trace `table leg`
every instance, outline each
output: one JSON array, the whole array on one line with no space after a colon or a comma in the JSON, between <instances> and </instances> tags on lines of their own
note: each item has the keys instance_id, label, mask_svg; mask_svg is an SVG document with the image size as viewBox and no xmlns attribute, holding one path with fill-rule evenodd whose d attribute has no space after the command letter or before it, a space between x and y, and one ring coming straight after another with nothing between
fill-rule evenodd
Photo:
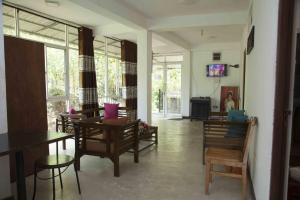
<instances>
[{"instance_id":1,"label":"table leg","mask_svg":"<svg viewBox=\"0 0 300 200\"><path fill-rule=\"evenodd\" d=\"M24 163L23 152L21 151L19 151L15 153L16 165L16 176L17 190L18 200L26 200L26 185L25 180L24 167Z\"/></svg>"}]
</instances>

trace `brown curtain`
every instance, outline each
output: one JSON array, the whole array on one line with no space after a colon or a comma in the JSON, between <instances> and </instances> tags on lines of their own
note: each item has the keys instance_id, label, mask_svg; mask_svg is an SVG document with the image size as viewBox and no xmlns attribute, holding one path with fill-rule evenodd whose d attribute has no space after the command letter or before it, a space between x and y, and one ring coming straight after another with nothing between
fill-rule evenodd
<instances>
[{"instance_id":1,"label":"brown curtain","mask_svg":"<svg viewBox=\"0 0 300 200\"><path fill-rule=\"evenodd\" d=\"M94 108L98 108L98 101L97 88L96 75L94 58L94 54L93 41L94 39L92 30L84 27L78 28L79 32L79 65L80 77L79 96L79 100L82 110L90 109Z\"/></svg>"},{"instance_id":2,"label":"brown curtain","mask_svg":"<svg viewBox=\"0 0 300 200\"><path fill-rule=\"evenodd\" d=\"M126 107L132 110L132 114L131 115L133 119L137 119L137 45L134 43L126 40L122 40L124 41L121 41L121 64L123 69L122 70L122 98L124 99Z\"/></svg>"}]
</instances>

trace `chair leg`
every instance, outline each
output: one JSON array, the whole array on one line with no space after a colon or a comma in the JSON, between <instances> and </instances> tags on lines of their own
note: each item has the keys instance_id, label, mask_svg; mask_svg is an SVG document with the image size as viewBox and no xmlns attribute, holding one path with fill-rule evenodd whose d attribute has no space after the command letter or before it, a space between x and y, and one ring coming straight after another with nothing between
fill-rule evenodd
<instances>
[{"instance_id":1,"label":"chair leg","mask_svg":"<svg viewBox=\"0 0 300 200\"><path fill-rule=\"evenodd\" d=\"M80 155L79 157L75 159L75 163L74 163L76 167L77 170L80 171Z\"/></svg>"},{"instance_id":2,"label":"chair leg","mask_svg":"<svg viewBox=\"0 0 300 200\"><path fill-rule=\"evenodd\" d=\"M213 164L210 164L210 167L209 172L210 170L209 177L209 183L212 183L213 179L213 176L211 172L213 171Z\"/></svg>"},{"instance_id":3,"label":"chair leg","mask_svg":"<svg viewBox=\"0 0 300 200\"><path fill-rule=\"evenodd\" d=\"M205 147L203 147L203 151L202 154L203 154L202 157L203 155L202 162L203 160L203 165L205 165Z\"/></svg>"},{"instance_id":4,"label":"chair leg","mask_svg":"<svg viewBox=\"0 0 300 200\"><path fill-rule=\"evenodd\" d=\"M117 155L114 159L114 175L115 177L119 177L120 176L119 163L119 158Z\"/></svg>"},{"instance_id":5,"label":"chair leg","mask_svg":"<svg viewBox=\"0 0 300 200\"><path fill-rule=\"evenodd\" d=\"M54 169L52 169L52 177L53 191L53 200L55 200L55 178Z\"/></svg>"},{"instance_id":6,"label":"chair leg","mask_svg":"<svg viewBox=\"0 0 300 200\"><path fill-rule=\"evenodd\" d=\"M206 163L205 170L206 168L205 177L205 194L208 195L209 191L210 175L211 165L210 161L206 161Z\"/></svg>"},{"instance_id":7,"label":"chair leg","mask_svg":"<svg viewBox=\"0 0 300 200\"><path fill-rule=\"evenodd\" d=\"M134 147L134 162L137 163L139 162L139 154L138 145Z\"/></svg>"},{"instance_id":8,"label":"chair leg","mask_svg":"<svg viewBox=\"0 0 300 200\"><path fill-rule=\"evenodd\" d=\"M63 189L63 185L62 181L61 172L60 168L58 168L60 181L61 189Z\"/></svg>"},{"instance_id":9,"label":"chair leg","mask_svg":"<svg viewBox=\"0 0 300 200\"><path fill-rule=\"evenodd\" d=\"M74 164L74 168L76 177L77 183L79 194L81 194L81 189L78 175L77 169L75 163Z\"/></svg>"},{"instance_id":10,"label":"chair leg","mask_svg":"<svg viewBox=\"0 0 300 200\"><path fill-rule=\"evenodd\" d=\"M156 130L155 135L155 144L158 145L158 132Z\"/></svg>"},{"instance_id":11,"label":"chair leg","mask_svg":"<svg viewBox=\"0 0 300 200\"><path fill-rule=\"evenodd\" d=\"M247 173L247 169L248 168L244 167L242 169L242 177L243 193L243 199L246 200L247 200L248 196L248 190L247 186L248 187Z\"/></svg>"},{"instance_id":12,"label":"chair leg","mask_svg":"<svg viewBox=\"0 0 300 200\"><path fill-rule=\"evenodd\" d=\"M34 185L33 198L32 199L34 200L36 195L36 183L37 179L36 181L37 177L37 168L35 165L34 172Z\"/></svg>"}]
</instances>

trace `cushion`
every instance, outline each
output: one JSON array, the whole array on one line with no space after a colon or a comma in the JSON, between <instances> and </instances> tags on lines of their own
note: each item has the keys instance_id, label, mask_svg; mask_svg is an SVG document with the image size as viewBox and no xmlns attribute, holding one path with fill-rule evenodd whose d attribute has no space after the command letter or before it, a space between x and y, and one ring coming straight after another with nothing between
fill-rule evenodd
<instances>
[{"instance_id":1,"label":"cushion","mask_svg":"<svg viewBox=\"0 0 300 200\"><path fill-rule=\"evenodd\" d=\"M104 103L104 119L114 119L118 118L118 112L119 104L114 104Z\"/></svg>"},{"instance_id":2,"label":"cushion","mask_svg":"<svg viewBox=\"0 0 300 200\"><path fill-rule=\"evenodd\" d=\"M243 137L245 135L247 127L243 125L231 125L229 128L228 132L226 136L227 137L235 137L233 138L239 137ZM246 112L243 110L232 110L228 112L228 119L229 121L238 122L243 122L247 121L248 118L247 115L243 114Z\"/></svg>"},{"instance_id":3,"label":"cushion","mask_svg":"<svg viewBox=\"0 0 300 200\"><path fill-rule=\"evenodd\" d=\"M70 108L69 110L69 114L76 114L76 110L74 108Z\"/></svg>"},{"instance_id":4,"label":"cushion","mask_svg":"<svg viewBox=\"0 0 300 200\"><path fill-rule=\"evenodd\" d=\"M300 182L300 166L296 166L298 167L291 167L290 170L290 175L292 179L297 181Z\"/></svg>"},{"instance_id":5,"label":"cushion","mask_svg":"<svg viewBox=\"0 0 300 200\"><path fill-rule=\"evenodd\" d=\"M245 115L245 111L243 110L230 110L228 113L228 119L229 121L242 122L246 121L249 118Z\"/></svg>"}]
</instances>

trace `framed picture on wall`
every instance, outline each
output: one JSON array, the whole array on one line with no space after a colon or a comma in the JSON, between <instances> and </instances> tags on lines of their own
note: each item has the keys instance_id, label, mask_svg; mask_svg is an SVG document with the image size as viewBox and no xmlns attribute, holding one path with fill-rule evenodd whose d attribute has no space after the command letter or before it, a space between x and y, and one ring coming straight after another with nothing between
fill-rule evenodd
<instances>
[{"instance_id":1,"label":"framed picture on wall","mask_svg":"<svg viewBox=\"0 0 300 200\"><path fill-rule=\"evenodd\" d=\"M227 112L230 110L234 109L238 109L239 107L239 87L233 86L222 86L221 89L220 107L220 111L223 112Z\"/></svg>"}]
</instances>

